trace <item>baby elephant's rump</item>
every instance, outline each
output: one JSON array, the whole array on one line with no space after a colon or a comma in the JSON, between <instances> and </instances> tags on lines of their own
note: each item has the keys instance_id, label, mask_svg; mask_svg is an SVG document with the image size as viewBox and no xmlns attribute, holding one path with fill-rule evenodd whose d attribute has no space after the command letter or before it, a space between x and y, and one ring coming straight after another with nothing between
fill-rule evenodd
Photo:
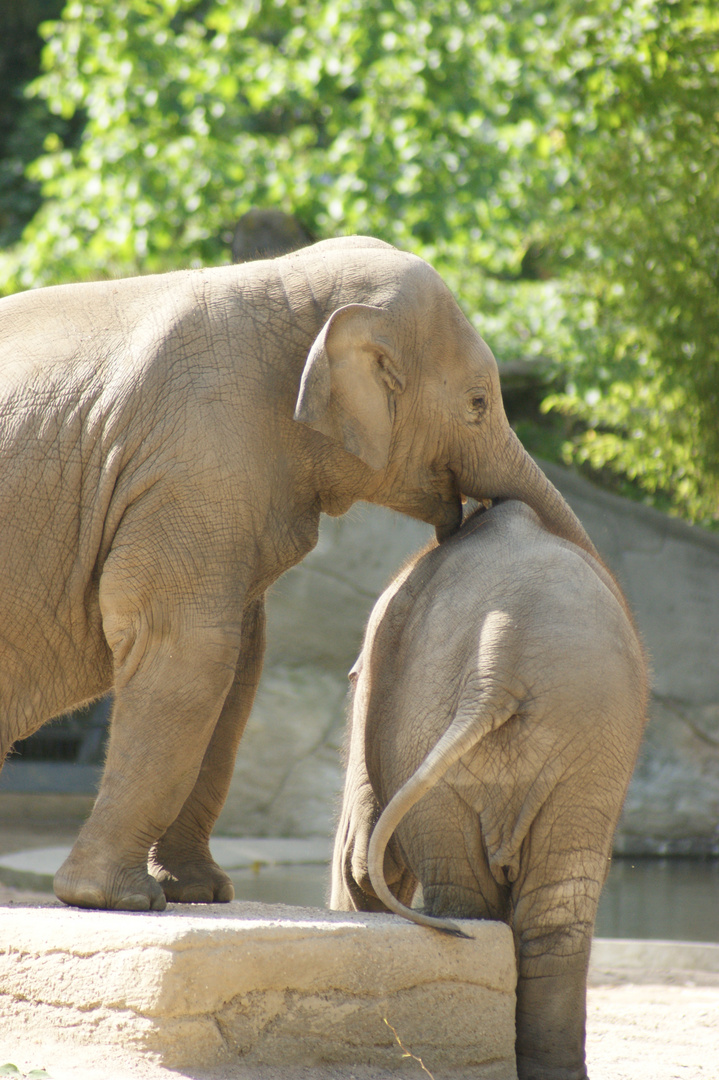
<instances>
[{"instance_id":1,"label":"baby elephant's rump","mask_svg":"<svg viewBox=\"0 0 719 1080\"><path fill-rule=\"evenodd\" d=\"M424 924L452 928L447 917L502 919L512 924L518 956L517 1057L519 1080L582 1080L585 1076L586 975L598 899L609 867L613 836L641 741L646 715L647 665L626 601L610 573L590 554L548 532L525 504L509 501L473 516L455 537L419 557L401 572L374 607L356 669L346 783L334 854L331 903L334 908L397 912ZM409 909L420 885L423 907Z\"/></svg>"}]
</instances>

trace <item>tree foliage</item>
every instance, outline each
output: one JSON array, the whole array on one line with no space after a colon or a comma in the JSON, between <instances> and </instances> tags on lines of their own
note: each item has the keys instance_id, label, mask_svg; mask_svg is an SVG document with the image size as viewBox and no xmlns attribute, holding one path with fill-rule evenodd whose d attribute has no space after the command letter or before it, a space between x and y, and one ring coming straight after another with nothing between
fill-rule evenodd
<instances>
[{"instance_id":1,"label":"tree foliage","mask_svg":"<svg viewBox=\"0 0 719 1080\"><path fill-rule=\"evenodd\" d=\"M435 249L467 242L466 261L505 264L516 258L531 220L526 193L554 171L552 158L533 151L539 128L537 93L525 86L521 51L530 54L542 44L530 20L509 50L507 27L499 15L460 0L436 4L406 0L327 0L290 6L282 0L198 3L187 0L121 0L110 5L77 0L66 7L62 22L46 28L45 75L32 88L58 116L68 119L81 110L87 118L81 145L69 151L57 136L46 139L46 154L31 165L31 174L42 182L47 205L30 228L14 273L27 287L64 277L107 272L108 255L115 269L154 269L189 259L214 260L222 256L221 234L243 209L257 203L289 207L319 234L368 227L400 245Z\"/></svg>"},{"instance_id":2,"label":"tree foliage","mask_svg":"<svg viewBox=\"0 0 719 1080\"><path fill-rule=\"evenodd\" d=\"M712 220L718 180L717 20L707 0L494 0L140 0L70 0L58 21L44 25L43 73L30 88L31 102L46 109L43 149L26 170L44 199L18 244L0 256L0 287L5 291L78 278L153 271L228 260L228 234L240 214L256 204L291 210L317 236L357 231L372 233L427 257L443 273L501 359L534 359L554 384L545 407L566 417L565 457L624 475L650 497L696 520L710 521L719 506L719 437L717 430L716 228Z\"/></svg>"},{"instance_id":3,"label":"tree foliage","mask_svg":"<svg viewBox=\"0 0 719 1080\"><path fill-rule=\"evenodd\" d=\"M62 128L67 138L67 126L49 113L42 101L26 99L23 94L24 87L37 73L41 44L36 31L39 22L60 15L64 0L5 0L0 7L0 83L2 90L0 97L0 249L19 240L25 225L37 210L41 200L38 186L25 175L26 164L42 153L44 137L50 132Z\"/></svg>"},{"instance_id":4,"label":"tree foliage","mask_svg":"<svg viewBox=\"0 0 719 1080\"><path fill-rule=\"evenodd\" d=\"M713 5L687 0L616 6L611 26L595 17L581 24L573 47L584 47L592 63L574 77L576 112L565 129L577 193L570 213L557 223L557 237L562 237L568 267L577 270L566 295L584 316L576 322L580 347L572 363L564 366L565 389L545 404L581 421L564 455L599 469L608 467L633 480L661 504L678 508L691 520L719 520L719 227L716 210L719 199L719 13Z\"/></svg>"}]
</instances>

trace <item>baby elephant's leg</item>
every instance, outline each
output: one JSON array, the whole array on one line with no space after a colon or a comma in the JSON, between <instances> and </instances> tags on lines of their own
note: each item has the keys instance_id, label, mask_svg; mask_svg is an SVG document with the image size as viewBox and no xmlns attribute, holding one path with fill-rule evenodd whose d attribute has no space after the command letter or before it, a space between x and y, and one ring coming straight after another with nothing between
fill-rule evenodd
<instances>
[{"instance_id":1,"label":"baby elephant's leg","mask_svg":"<svg viewBox=\"0 0 719 1080\"><path fill-rule=\"evenodd\" d=\"M398 830L399 842L409 864L422 886L423 910L428 914L438 917L471 918L507 921L509 912L509 888L495 879L491 872L476 810L452 789L448 783L440 781L404 818Z\"/></svg>"},{"instance_id":2,"label":"baby elephant's leg","mask_svg":"<svg viewBox=\"0 0 719 1080\"><path fill-rule=\"evenodd\" d=\"M597 905L609 862L613 827L612 816L591 804L593 784L586 777L579 784L570 779L555 789L535 819L522 847L519 876L513 886L514 930L518 956L517 1019L517 1059L519 1080L585 1080L586 979Z\"/></svg>"},{"instance_id":3,"label":"baby elephant's leg","mask_svg":"<svg viewBox=\"0 0 719 1080\"><path fill-rule=\"evenodd\" d=\"M377 898L368 875L367 854L372 831L380 815L380 809L372 789L362 756L351 756L348 765L341 815L335 837L332 867L330 907L335 910L387 911L386 907ZM384 863L385 879L398 899L405 904L410 904L416 888L416 879L402 862L394 838L387 847Z\"/></svg>"}]
</instances>

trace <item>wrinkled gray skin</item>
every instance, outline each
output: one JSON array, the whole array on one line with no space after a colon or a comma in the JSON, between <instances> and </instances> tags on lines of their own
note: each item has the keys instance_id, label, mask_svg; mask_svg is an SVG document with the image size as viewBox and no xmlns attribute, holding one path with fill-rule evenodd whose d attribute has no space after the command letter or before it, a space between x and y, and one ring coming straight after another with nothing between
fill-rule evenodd
<instances>
[{"instance_id":1,"label":"wrinkled gray skin","mask_svg":"<svg viewBox=\"0 0 719 1080\"><path fill-rule=\"evenodd\" d=\"M598 899L609 866L612 839L644 729L647 689L646 662L622 594L606 570L589 553L547 532L531 509L518 502L504 502L469 519L459 533L406 568L380 598L370 619L360 660L355 668L346 786L334 850L331 907L342 910L395 911L423 924L453 930L446 916L505 920L513 927L518 960L517 1059L519 1080L580 1080L586 1076L584 1045L587 965ZM424 909L407 910L420 883Z\"/></svg>"},{"instance_id":2,"label":"wrinkled gray skin","mask_svg":"<svg viewBox=\"0 0 719 1080\"><path fill-rule=\"evenodd\" d=\"M590 547L581 525L514 438L504 415L495 361L434 271L422 261L373 239L349 238L318 244L288 256L244 265L41 289L0 300L0 537L2 593L0 612L0 757L49 718L114 688L115 706L103 779L93 811L55 881L56 894L67 903L96 908L162 909L167 901L229 901L232 883L210 857L208 838L227 794L237 747L258 685L264 647L264 591L316 544L320 513L341 514L357 499L380 503L434 524L441 535L449 535L460 521L460 496L520 495L537 508L552 528Z\"/></svg>"}]
</instances>

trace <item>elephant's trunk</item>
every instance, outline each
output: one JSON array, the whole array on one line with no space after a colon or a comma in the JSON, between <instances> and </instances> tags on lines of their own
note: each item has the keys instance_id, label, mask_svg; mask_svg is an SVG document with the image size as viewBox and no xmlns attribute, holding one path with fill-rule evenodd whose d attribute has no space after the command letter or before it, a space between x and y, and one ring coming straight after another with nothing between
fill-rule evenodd
<instances>
[{"instance_id":1,"label":"elephant's trunk","mask_svg":"<svg viewBox=\"0 0 719 1080\"><path fill-rule=\"evenodd\" d=\"M524 448L512 429L508 428L504 451L499 457L496 476L488 476L483 485L484 491L481 497L512 498L524 502L534 510L549 531L577 545L602 562L601 558L585 529L562 495L548 479ZM472 491L465 491L466 495L472 495Z\"/></svg>"}]
</instances>

